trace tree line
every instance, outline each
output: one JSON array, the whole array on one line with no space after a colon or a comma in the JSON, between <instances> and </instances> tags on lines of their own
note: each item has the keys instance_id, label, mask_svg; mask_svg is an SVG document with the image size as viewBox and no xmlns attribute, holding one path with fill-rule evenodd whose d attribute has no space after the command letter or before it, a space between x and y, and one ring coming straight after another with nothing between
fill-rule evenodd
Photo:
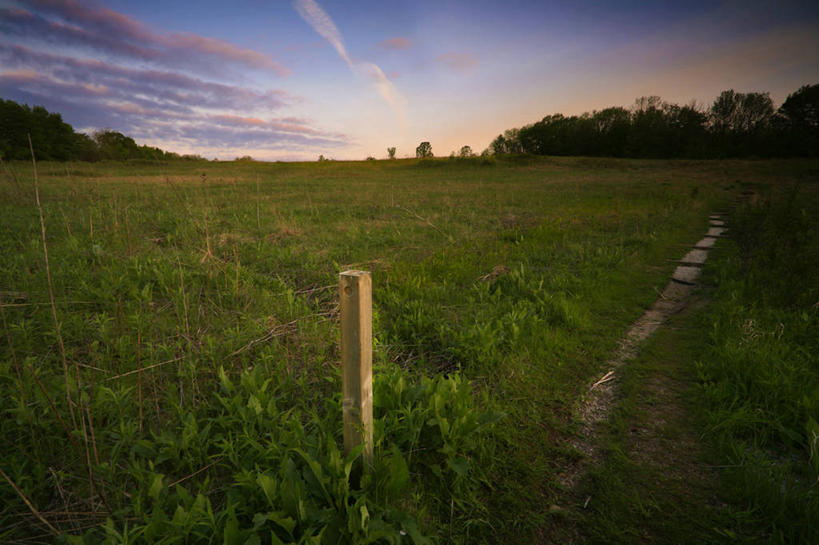
<instances>
[{"instance_id":1,"label":"tree line","mask_svg":"<svg viewBox=\"0 0 819 545\"><path fill-rule=\"evenodd\" d=\"M657 96L639 97L631 108L612 107L578 116L550 115L535 123L506 131L494 139L485 153L508 154L568 155L661 158L783 157L819 155L819 84L803 86L789 96L777 110L768 92L743 93L732 90L723 91L710 107L703 107L693 103L683 106L666 102Z\"/></svg>"},{"instance_id":2,"label":"tree line","mask_svg":"<svg viewBox=\"0 0 819 545\"><path fill-rule=\"evenodd\" d=\"M138 144L130 137L109 129L98 130L90 136L75 131L72 126L64 121L59 113L51 113L41 106L32 107L9 100L0 99L0 157L5 160L31 159L28 138L29 134L38 160L72 161L129 160L159 160L178 159L201 160L201 157L193 155L181 155L154 147Z\"/></svg>"}]
</instances>

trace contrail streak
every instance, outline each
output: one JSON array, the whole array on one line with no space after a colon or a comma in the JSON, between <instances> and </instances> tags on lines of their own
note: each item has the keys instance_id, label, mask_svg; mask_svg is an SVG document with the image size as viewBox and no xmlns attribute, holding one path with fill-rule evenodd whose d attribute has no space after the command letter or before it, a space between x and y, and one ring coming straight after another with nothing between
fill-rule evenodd
<instances>
[{"instance_id":1,"label":"contrail streak","mask_svg":"<svg viewBox=\"0 0 819 545\"><path fill-rule=\"evenodd\" d=\"M353 72L370 80L385 102L391 107L403 128L405 124L405 115L406 99L396 88L376 64L364 61L353 62L345 48L342 35L330 17L315 0L294 0L293 5L295 9L300 15L315 31L329 42L336 50L340 56Z\"/></svg>"}]
</instances>

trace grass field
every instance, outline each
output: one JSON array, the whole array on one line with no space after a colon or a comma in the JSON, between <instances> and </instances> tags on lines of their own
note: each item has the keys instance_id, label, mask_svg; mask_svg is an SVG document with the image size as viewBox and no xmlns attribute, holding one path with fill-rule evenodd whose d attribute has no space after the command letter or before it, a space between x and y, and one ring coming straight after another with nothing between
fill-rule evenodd
<instances>
[{"instance_id":1,"label":"grass field","mask_svg":"<svg viewBox=\"0 0 819 545\"><path fill-rule=\"evenodd\" d=\"M5 414L0 426L5 484L0 489L0 540L49 543L58 532L70 543L367 543L527 543L547 539L556 515L548 509L560 491L555 477L577 457L561 440L572 433L572 409L628 327L652 303L678 260L706 229L709 214L747 187L769 190L817 182L816 161L670 161L522 158L496 161L464 160L295 163L37 164L48 255L47 267L30 163L7 164L0 185L0 290L5 343L0 344L0 390ZM338 272L352 267L373 271L374 292L376 468L355 487L349 478L351 462L340 455L341 419L336 286Z\"/></svg>"}]
</instances>

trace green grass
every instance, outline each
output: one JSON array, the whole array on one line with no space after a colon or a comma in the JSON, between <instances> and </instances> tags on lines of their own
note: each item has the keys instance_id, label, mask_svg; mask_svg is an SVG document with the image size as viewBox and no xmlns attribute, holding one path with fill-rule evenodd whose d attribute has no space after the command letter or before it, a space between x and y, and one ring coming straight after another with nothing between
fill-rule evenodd
<instances>
[{"instance_id":1,"label":"green grass","mask_svg":"<svg viewBox=\"0 0 819 545\"><path fill-rule=\"evenodd\" d=\"M591 543L811 543L819 541L819 495L816 488L819 477L817 458L819 374L818 360L819 234L813 219L819 211L819 195L814 183L784 187L756 186L757 194L730 216L731 237L720 241L704 271L703 284L692 305L647 343L638 359L623 368L620 401L603 440L607 454L606 463L587 478L584 493L590 497L589 509L574 511L585 540Z\"/></svg>"},{"instance_id":2,"label":"green grass","mask_svg":"<svg viewBox=\"0 0 819 545\"><path fill-rule=\"evenodd\" d=\"M310 543L317 542L468 543L532 541L549 519L545 509L559 491L554 476L566 454L556 444L570 429L570 413L580 391L610 355L629 324L652 302L680 255L705 229L708 213L746 182L770 184L816 176L815 161L703 162L532 158L515 162L405 161L301 163L38 164L57 314L68 366L65 373L50 304L31 165L13 162L0 187L0 277L6 342L0 347L3 470L35 507L73 542L147 542ZM348 475L351 460L341 459L338 333L335 287L338 271L355 267L373 271L376 385L376 470L355 487ZM50 535L9 485L0 485L0 539L48 542ZM67 402L66 385L74 403L73 420Z\"/></svg>"}]
</instances>

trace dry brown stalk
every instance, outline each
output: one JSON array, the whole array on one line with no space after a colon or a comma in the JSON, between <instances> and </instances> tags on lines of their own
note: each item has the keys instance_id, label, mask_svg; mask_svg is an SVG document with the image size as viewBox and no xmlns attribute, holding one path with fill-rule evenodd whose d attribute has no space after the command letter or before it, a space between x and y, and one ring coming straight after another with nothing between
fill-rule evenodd
<instances>
[{"instance_id":1,"label":"dry brown stalk","mask_svg":"<svg viewBox=\"0 0 819 545\"><path fill-rule=\"evenodd\" d=\"M257 174L256 178L257 200L256 205L256 209L257 229L261 232L260 215L260 201L259 203L261 197L259 180L259 176Z\"/></svg>"},{"instance_id":2,"label":"dry brown stalk","mask_svg":"<svg viewBox=\"0 0 819 545\"><path fill-rule=\"evenodd\" d=\"M76 532L76 521L74 520L72 515L76 513L70 511L69 504L65 491L61 485L59 477L53 467L49 467L49 471L53 477L56 487L65 507L65 511L41 511L42 514L51 516L57 514L62 514L72 525Z\"/></svg>"},{"instance_id":3,"label":"dry brown stalk","mask_svg":"<svg viewBox=\"0 0 819 545\"><path fill-rule=\"evenodd\" d=\"M215 461L201 468L193 473L182 478L168 485L168 489L169 489L197 475L208 469L213 466L221 460L215 460Z\"/></svg>"},{"instance_id":4,"label":"dry brown stalk","mask_svg":"<svg viewBox=\"0 0 819 545\"><path fill-rule=\"evenodd\" d=\"M21 366L17 358L12 341L7 323L5 312L5 306L2 293L0 295L0 317L2 320L4 330L10 352L12 356L12 360L18 380L22 405L26 405L25 390L22 375L22 371ZM32 440L32 444L34 444L35 436L33 428L30 423L29 428Z\"/></svg>"},{"instance_id":5,"label":"dry brown stalk","mask_svg":"<svg viewBox=\"0 0 819 545\"><path fill-rule=\"evenodd\" d=\"M142 433L143 429L143 416L142 383L142 375L141 352L141 332L138 328L137 335L138 335L137 342L138 383L138 393L139 415L139 432Z\"/></svg>"},{"instance_id":6,"label":"dry brown stalk","mask_svg":"<svg viewBox=\"0 0 819 545\"><path fill-rule=\"evenodd\" d=\"M0 164L2 164L5 171L9 177L12 181L17 191L23 194L22 188L17 178L14 174L8 167L6 163L2 159L0 156Z\"/></svg>"},{"instance_id":7,"label":"dry brown stalk","mask_svg":"<svg viewBox=\"0 0 819 545\"><path fill-rule=\"evenodd\" d=\"M131 375L139 373L143 371L148 370L181 360L184 356L181 356L165 361L145 367L143 367L124 373L111 377L107 378L106 381L110 381L122 378Z\"/></svg>"},{"instance_id":8,"label":"dry brown stalk","mask_svg":"<svg viewBox=\"0 0 819 545\"><path fill-rule=\"evenodd\" d=\"M31 512L46 526L56 535L61 534L54 526L47 521L11 479L1 468L0 473L9 484L25 503Z\"/></svg>"},{"instance_id":9,"label":"dry brown stalk","mask_svg":"<svg viewBox=\"0 0 819 545\"><path fill-rule=\"evenodd\" d=\"M6 319L5 310L5 306L2 293L0 295L0 318L2 318L3 327L9 348L18 378L20 384L21 394L23 394L23 385L21 373L21 368L16 355L11 338Z\"/></svg>"},{"instance_id":10,"label":"dry brown stalk","mask_svg":"<svg viewBox=\"0 0 819 545\"><path fill-rule=\"evenodd\" d=\"M234 246L235 268L234 296L238 298L239 284L239 277L240 265L237 246Z\"/></svg>"},{"instance_id":11,"label":"dry brown stalk","mask_svg":"<svg viewBox=\"0 0 819 545\"><path fill-rule=\"evenodd\" d=\"M59 412L54 402L37 375L36 374L34 369L31 365L27 363L28 370L47 400L50 406L68 437L73 446L79 451L79 447L67 425Z\"/></svg>"},{"instance_id":12,"label":"dry brown stalk","mask_svg":"<svg viewBox=\"0 0 819 545\"><path fill-rule=\"evenodd\" d=\"M89 498L93 498L95 494L94 479L90 454L90 450L88 444L88 436L85 423L86 419L82 413L82 407L81 410L81 419L83 436L85 440L85 446L86 462L89 479ZM95 507L92 501L92 509Z\"/></svg>"},{"instance_id":13,"label":"dry brown stalk","mask_svg":"<svg viewBox=\"0 0 819 545\"><path fill-rule=\"evenodd\" d=\"M91 385L87 403L86 404L86 410L88 419L89 427L91 434L91 438L96 464L99 465L100 463L100 458L98 452L92 415L91 406L93 392L95 391L94 386L94 374L91 374Z\"/></svg>"},{"instance_id":14,"label":"dry brown stalk","mask_svg":"<svg viewBox=\"0 0 819 545\"><path fill-rule=\"evenodd\" d=\"M28 137L34 171L35 198L40 220L45 263L48 283L50 302L62 360L64 372L66 399L68 404L74 427L77 428L77 422L74 410L74 403L70 393L69 373L65 348L56 311L56 307L53 290L53 286L50 268L46 237L46 230L39 193L39 185L35 155L31 138L29 133Z\"/></svg>"},{"instance_id":15,"label":"dry brown stalk","mask_svg":"<svg viewBox=\"0 0 819 545\"><path fill-rule=\"evenodd\" d=\"M424 222L435 230L440 234L446 238L451 243L455 241L452 236L446 233L436 226L428 219L405 207L398 205L395 206L420 220Z\"/></svg>"}]
</instances>

